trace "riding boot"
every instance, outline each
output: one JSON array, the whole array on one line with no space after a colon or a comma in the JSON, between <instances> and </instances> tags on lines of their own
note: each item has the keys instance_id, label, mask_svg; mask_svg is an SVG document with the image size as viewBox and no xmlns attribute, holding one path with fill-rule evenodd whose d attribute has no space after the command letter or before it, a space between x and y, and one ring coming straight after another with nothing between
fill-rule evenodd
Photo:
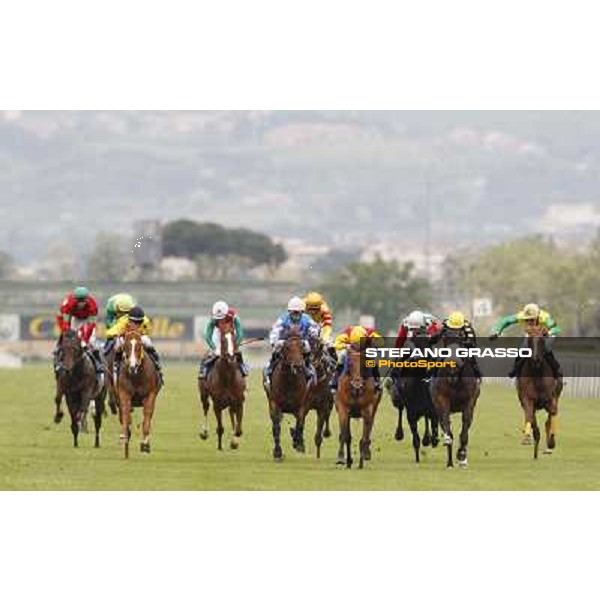
<instances>
[{"instance_id":1,"label":"riding boot","mask_svg":"<svg viewBox=\"0 0 600 600\"><path fill-rule=\"evenodd\" d=\"M154 347L147 347L146 351L153 361L157 369L160 382L161 386L164 385L164 379L160 357L157 351Z\"/></svg>"},{"instance_id":2,"label":"riding boot","mask_svg":"<svg viewBox=\"0 0 600 600\"><path fill-rule=\"evenodd\" d=\"M557 360L552 351L546 351L546 358L552 369L554 378L557 379L561 378L563 375L561 367Z\"/></svg>"},{"instance_id":3,"label":"riding boot","mask_svg":"<svg viewBox=\"0 0 600 600\"><path fill-rule=\"evenodd\" d=\"M308 382L316 383L317 379L317 375L313 365L310 361L310 353L306 353L304 356L305 366L306 377Z\"/></svg>"},{"instance_id":4,"label":"riding boot","mask_svg":"<svg viewBox=\"0 0 600 600\"><path fill-rule=\"evenodd\" d=\"M337 392L339 378L343 369L343 364L339 363L336 366L335 370L329 384L330 391L333 393Z\"/></svg>"},{"instance_id":5,"label":"riding boot","mask_svg":"<svg viewBox=\"0 0 600 600\"><path fill-rule=\"evenodd\" d=\"M239 350L236 354L236 358L237 358L240 370L241 373L243 377L247 377L249 373L249 366L244 360L241 352Z\"/></svg>"},{"instance_id":6,"label":"riding boot","mask_svg":"<svg viewBox=\"0 0 600 600\"><path fill-rule=\"evenodd\" d=\"M102 388L104 385L104 367L100 353L99 349L96 348L92 350L91 355L93 358L95 365L96 374L98 379L99 385Z\"/></svg>"},{"instance_id":7,"label":"riding boot","mask_svg":"<svg viewBox=\"0 0 600 600\"><path fill-rule=\"evenodd\" d=\"M520 371L525 359L522 357L517 357L515 360L512 370L508 373L508 377L512 379L513 378L519 375Z\"/></svg>"},{"instance_id":8,"label":"riding boot","mask_svg":"<svg viewBox=\"0 0 600 600\"><path fill-rule=\"evenodd\" d=\"M281 355L276 351L272 353L269 361L264 369L264 384L268 391L270 389L271 381L271 377L277 361Z\"/></svg>"}]
</instances>

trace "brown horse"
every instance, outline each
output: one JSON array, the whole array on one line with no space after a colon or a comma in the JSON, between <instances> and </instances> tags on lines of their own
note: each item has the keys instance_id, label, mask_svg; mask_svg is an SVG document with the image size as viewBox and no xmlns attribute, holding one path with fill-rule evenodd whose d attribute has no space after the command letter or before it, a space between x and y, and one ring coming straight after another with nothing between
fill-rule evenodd
<instances>
[{"instance_id":1,"label":"brown horse","mask_svg":"<svg viewBox=\"0 0 600 600\"><path fill-rule=\"evenodd\" d=\"M57 378L57 388L60 382L61 388L64 393L71 420L71 429L73 436L74 447L78 447L78 436L90 405L92 403L95 428L95 448L100 447L100 433L106 393L105 385L101 387L98 381L93 360L87 353L82 345L80 336L74 331L67 331L62 336L59 343L59 349L62 356L63 375ZM60 410L59 404L57 404L57 416Z\"/></svg>"},{"instance_id":2,"label":"brown horse","mask_svg":"<svg viewBox=\"0 0 600 600\"><path fill-rule=\"evenodd\" d=\"M363 418L363 433L359 444L360 452L359 468L364 468L364 462L371 459L371 434L377 409L381 398L381 392L375 389L375 379L371 376L363 378L361 371L360 350L355 346L350 346L347 353L347 371L340 376L335 401L340 427L340 446L338 454L337 464L346 464L346 468L351 468L353 462L351 454L351 418ZM346 448L346 455L344 458L344 444Z\"/></svg>"},{"instance_id":3,"label":"brown horse","mask_svg":"<svg viewBox=\"0 0 600 600\"><path fill-rule=\"evenodd\" d=\"M319 340L316 345L313 355L313 363L317 376L316 384L312 386L308 394L307 401L307 413L311 410L315 410L317 415L317 425L314 439L317 453L317 459L321 457L321 447L323 439L331 436L329 424L330 415L334 404L333 395L330 389L329 384L336 364L332 361L324 344Z\"/></svg>"},{"instance_id":4,"label":"brown horse","mask_svg":"<svg viewBox=\"0 0 600 600\"><path fill-rule=\"evenodd\" d=\"M547 328L538 326L531 328L528 333L527 346L532 352L532 356L524 360L516 384L519 400L524 411L525 423L524 435L522 443L528 445L534 444L534 458L537 460L540 440L540 432L536 417L536 411L543 409L549 414L545 423L546 437L546 448L543 453L551 454L556 444L558 402L563 386L563 378L555 379L550 365L544 360L545 348L544 338L549 334Z\"/></svg>"},{"instance_id":5,"label":"brown horse","mask_svg":"<svg viewBox=\"0 0 600 600\"><path fill-rule=\"evenodd\" d=\"M283 414L291 414L295 416L296 425L293 431L293 448L301 453L305 452L304 437L304 424L308 407L307 398L310 387L307 381L303 351L303 343L298 326L294 325L290 329L281 351L281 356L272 372L270 390L265 386L265 391L268 399L274 445L273 456L276 461L280 461L284 458L281 443L281 422Z\"/></svg>"},{"instance_id":6,"label":"brown horse","mask_svg":"<svg viewBox=\"0 0 600 600\"><path fill-rule=\"evenodd\" d=\"M158 372L153 362L147 355L144 350L141 334L134 329L128 329L122 337L122 359L116 381L116 389L119 399L119 414L121 425L121 433L120 438L124 445L124 457L129 459L129 444L131 436L131 417L134 407L143 407L142 441L140 445L141 452L150 453L150 432L152 419L155 407L155 402L161 386Z\"/></svg>"},{"instance_id":7,"label":"brown horse","mask_svg":"<svg viewBox=\"0 0 600 600\"><path fill-rule=\"evenodd\" d=\"M218 450L222 450L222 438L224 431L222 420L222 413L225 408L229 410L233 434L230 444L230 449L237 449L239 445L239 439L242 435L242 423L245 397L246 383L241 373L234 331L231 325L219 328L221 351L206 379L199 379L198 385L200 398L204 413L204 427L201 433L202 440L207 438L208 411L210 407L210 398L213 402L213 407L217 423Z\"/></svg>"},{"instance_id":8,"label":"brown horse","mask_svg":"<svg viewBox=\"0 0 600 600\"><path fill-rule=\"evenodd\" d=\"M469 430L473 420L475 406L480 393L480 384L471 361L460 358L453 358L454 366L448 365L440 367L432 381L432 400L438 416L443 434L443 443L447 448L447 468L453 468L453 435L451 425L451 415L455 413L462 413L462 427L460 435L460 445L456 456L459 466L464 467L468 466L467 451L469 436ZM458 347L459 345L454 338L443 336L442 341L442 347Z\"/></svg>"}]
</instances>

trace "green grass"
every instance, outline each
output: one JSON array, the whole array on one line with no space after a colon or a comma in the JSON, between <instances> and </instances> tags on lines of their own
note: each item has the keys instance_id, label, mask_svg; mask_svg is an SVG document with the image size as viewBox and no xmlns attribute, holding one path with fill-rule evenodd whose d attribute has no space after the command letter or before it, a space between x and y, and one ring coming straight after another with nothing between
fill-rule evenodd
<instances>
[{"instance_id":1,"label":"green grass","mask_svg":"<svg viewBox=\"0 0 600 600\"><path fill-rule=\"evenodd\" d=\"M332 416L333 437L325 441L322 458L317 462L314 451L314 415L307 422L307 455L298 455L292 450L288 434L284 438L285 461L277 465L271 458L271 437L267 406L257 373L252 376L247 401L242 442L239 450L217 452L213 415L209 440L203 442L198 436L200 413L196 393L195 367L190 365L168 365L166 369L167 387L158 399L150 456L140 454L138 432L134 433L132 457L127 462L122 459L117 418L111 415L105 422L101 449L93 449L93 435L82 435L80 449L73 449L67 417L59 426L53 423L52 379L49 367L28 366L21 370L0 370L0 489L5 490L548 490L600 490L600 399L565 399L561 400L558 442L554 455L532 460L532 448L520 446L521 413L513 389L483 385L471 434L468 469L445 470L445 449L425 450L421 465L414 464L410 435L401 444L392 439L397 415L386 393L382 402L374 429L373 458L363 471L340 468L335 465L338 426L335 411ZM460 418L454 416L454 435L459 431ZM355 449L359 431L357 422L353 428Z\"/></svg>"}]
</instances>

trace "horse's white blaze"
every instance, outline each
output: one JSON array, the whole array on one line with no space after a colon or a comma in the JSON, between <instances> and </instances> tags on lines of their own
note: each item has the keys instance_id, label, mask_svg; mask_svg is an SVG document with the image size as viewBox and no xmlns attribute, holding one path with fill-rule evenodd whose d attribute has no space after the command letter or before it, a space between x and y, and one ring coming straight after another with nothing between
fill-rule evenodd
<instances>
[{"instance_id":1,"label":"horse's white blaze","mask_svg":"<svg viewBox=\"0 0 600 600\"><path fill-rule=\"evenodd\" d=\"M135 368L136 364L135 353L136 340L135 339L131 341L131 351L129 360L130 364L131 369Z\"/></svg>"},{"instance_id":2,"label":"horse's white blaze","mask_svg":"<svg viewBox=\"0 0 600 600\"><path fill-rule=\"evenodd\" d=\"M233 351L233 338L231 333L227 333L225 337L226 338L227 348L227 352L229 356L233 356L234 352Z\"/></svg>"}]
</instances>

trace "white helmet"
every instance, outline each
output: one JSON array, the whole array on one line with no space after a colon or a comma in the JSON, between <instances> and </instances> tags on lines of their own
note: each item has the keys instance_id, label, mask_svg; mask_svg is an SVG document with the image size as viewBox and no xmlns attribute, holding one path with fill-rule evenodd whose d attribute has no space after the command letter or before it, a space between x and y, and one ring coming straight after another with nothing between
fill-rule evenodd
<instances>
[{"instance_id":1,"label":"white helmet","mask_svg":"<svg viewBox=\"0 0 600 600\"><path fill-rule=\"evenodd\" d=\"M229 307L227 303L221 300L215 303L212 308L212 316L217 320L221 320L226 317L229 311Z\"/></svg>"},{"instance_id":2,"label":"white helmet","mask_svg":"<svg viewBox=\"0 0 600 600\"><path fill-rule=\"evenodd\" d=\"M419 328L425 326L425 318L423 312L417 310L410 313L406 319L406 326L409 328Z\"/></svg>"},{"instance_id":3,"label":"white helmet","mask_svg":"<svg viewBox=\"0 0 600 600\"><path fill-rule=\"evenodd\" d=\"M305 303L300 297L294 297L289 300L287 308L288 312L305 312Z\"/></svg>"}]
</instances>

